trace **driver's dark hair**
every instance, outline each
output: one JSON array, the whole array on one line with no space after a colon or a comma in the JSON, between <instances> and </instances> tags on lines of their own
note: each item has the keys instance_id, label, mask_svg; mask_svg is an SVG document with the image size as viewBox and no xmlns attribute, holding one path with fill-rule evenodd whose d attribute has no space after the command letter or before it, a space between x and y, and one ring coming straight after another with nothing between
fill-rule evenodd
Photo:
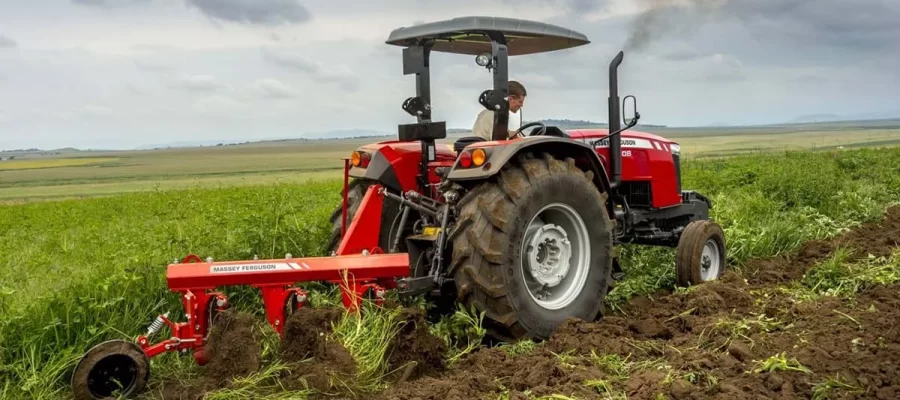
<instances>
[{"instance_id":1,"label":"driver's dark hair","mask_svg":"<svg viewBox=\"0 0 900 400\"><path fill-rule=\"evenodd\" d=\"M509 95L511 95L524 98L527 94L526 90L522 84L517 81L509 81Z\"/></svg>"}]
</instances>

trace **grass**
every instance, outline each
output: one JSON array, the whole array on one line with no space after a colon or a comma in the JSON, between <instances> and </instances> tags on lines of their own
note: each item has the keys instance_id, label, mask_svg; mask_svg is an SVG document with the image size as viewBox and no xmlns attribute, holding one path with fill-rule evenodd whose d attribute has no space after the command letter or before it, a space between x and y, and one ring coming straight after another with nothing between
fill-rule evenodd
<instances>
[{"instance_id":1,"label":"grass","mask_svg":"<svg viewBox=\"0 0 900 400\"><path fill-rule=\"evenodd\" d=\"M684 188L708 195L712 201L711 217L721 224L725 232L728 250L728 264L740 268L751 258L784 254L797 250L806 241L831 237L863 222L880 218L886 206L897 203L900 193L900 154L897 149L860 149L830 152L792 152L781 154L757 154L716 160L689 160L684 163ZM669 249L638 246L622 246L620 253L628 279L619 283L608 298L608 306L614 309L636 295L652 296L658 289L674 287L674 252Z\"/></svg>"},{"instance_id":2,"label":"grass","mask_svg":"<svg viewBox=\"0 0 900 400\"><path fill-rule=\"evenodd\" d=\"M756 373L786 371L799 372L809 374L813 372L794 358L787 358L786 353L780 353L763 360L754 360L754 363L757 367L748 372Z\"/></svg>"},{"instance_id":3,"label":"grass","mask_svg":"<svg viewBox=\"0 0 900 400\"><path fill-rule=\"evenodd\" d=\"M756 343L749 335L756 333L769 333L787 329L792 325L774 318L759 314L754 317L738 318L720 318L702 331L700 335L700 341L704 343L709 339L705 338L717 335L725 336L721 343L717 342L715 348L718 350L725 350L736 340L743 340L749 343L750 348Z\"/></svg>"},{"instance_id":4,"label":"grass","mask_svg":"<svg viewBox=\"0 0 900 400\"><path fill-rule=\"evenodd\" d=\"M442 339L447 346L448 350L447 358L448 364L453 364L463 356L471 352L481 344L486 332L482 325L484 313L478 313L473 310L467 309L461 305L457 305L457 310L448 317L444 318L440 321L429 328L431 334Z\"/></svg>"},{"instance_id":5,"label":"grass","mask_svg":"<svg viewBox=\"0 0 900 400\"><path fill-rule=\"evenodd\" d=\"M166 291L164 272L166 263L190 253L219 260L278 257L290 252L295 257L322 255L331 211L338 203L341 183L331 178L303 182L266 183L232 187L143 191L99 198L18 204L0 208L0 398L66 399L68 373L87 348L106 339L134 339L158 313L169 311L175 316L182 315L177 295ZM807 240L826 237L865 221L878 218L886 205L900 197L900 149L860 149L830 152L807 152L747 155L728 159L686 160L683 169L684 187L709 195L713 201L713 216L725 228L729 249L729 264L740 266L749 258L791 252ZM629 275L608 298L612 308L637 295L648 295L674 286L671 249L626 246L622 250L622 264ZM374 313L379 321L344 319L335 333L357 359L375 388L383 371L382 347L393 326L390 315ZM896 278L896 259L861 261L872 271L860 274L856 266L814 270L806 282L817 291L833 289L850 292L873 283L893 282ZM153 360L154 382L164 378L187 377L196 372L191 360L166 355ZM446 339L456 350L448 359L470 351L470 342L459 337L479 337L479 315L457 315L457 334ZM254 391L266 392L279 384L271 375L258 375L215 395L221 398L237 398ZM258 292L249 287L224 288L235 306L260 316L263 308ZM312 298L313 303L331 301L327 294ZM527 351L527 343L508 349L513 352Z\"/></svg>"},{"instance_id":6,"label":"grass","mask_svg":"<svg viewBox=\"0 0 900 400\"><path fill-rule=\"evenodd\" d=\"M383 384L383 377L386 373L394 371L387 371L387 351L392 338L398 332L403 321L399 320L401 309L397 308L384 312L376 312L372 306L367 306L363 313L354 313L348 314L335 326L334 337L344 346L357 362L358 373L354 382L354 386L369 392L375 391L381 388Z\"/></svg>"},{"instance_id":7,"label":"grass","mask_svg":"<svg viewBox=\"0 0 900 400\"><path fill-rule=\"evenodd\" d=\"M39 159L33 159L11 160L0 163L0 171L24 170L67 167L77 167L113 163L119 160L119 158L111 157L81 157L77 158L61 158Z\"/></svg>"},{"instance_id":8,"label":"grass","mask_svg":"<svg viewBox=\"0 0 900 400\"><path fill-rule=\"evenodd\" d=\"M836 375L814 385L812 391L812 400L826 400L835 398L839 398L839 394L858 394L864 391L863 390L844 381L842 377Z\"/></svg>"},{"instance_id":9,"label":"grass","mask_svg":"<svg viewBox=\"0 0 900 400\"><path fill-rule=\"evenodd\" d=\"M806 273L801 282L804 288L819 296L835 296L850 299L854 297L856 293L876 285L889 285L900 281L900 251L896 252L890 257L876 257L872 255L856 262L848 262L852 251L847 248L838 248L832 256L824 262L819 264Z\"/></svg>"}]
</instances>

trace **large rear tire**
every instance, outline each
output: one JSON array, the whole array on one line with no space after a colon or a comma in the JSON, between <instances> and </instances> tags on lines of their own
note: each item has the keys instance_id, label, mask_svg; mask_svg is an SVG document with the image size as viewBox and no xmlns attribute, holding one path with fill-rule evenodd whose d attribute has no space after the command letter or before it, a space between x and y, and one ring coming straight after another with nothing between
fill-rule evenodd
<instances>
[{"instance_id":1,"label":"large rear tire","mask_svg":"<svg viewBox=\"0 0 900 400\"><path fill-rule=\"evenodd\" d=\"M561 161L547 154L537 156L526 154L505 166L498 178L478 184L460 200L457 228L452 232L453 257L450 269L456 285L458 301L485 313L484 324L490 335L499 340L515 340L520 338L547 339L556 327L570 317L592 321L602 312L604 299L609 287L613 262L613 223L606 209L606 195L601 193L592 182L592 175L577 168L572 159Z\"/></svg>"}]
</instances>

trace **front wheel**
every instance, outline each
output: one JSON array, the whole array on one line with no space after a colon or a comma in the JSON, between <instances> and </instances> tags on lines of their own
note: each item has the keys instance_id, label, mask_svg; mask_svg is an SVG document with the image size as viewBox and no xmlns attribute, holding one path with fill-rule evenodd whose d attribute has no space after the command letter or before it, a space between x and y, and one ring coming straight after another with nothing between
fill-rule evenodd
<instances>
[{"instance_id":1,"label":"front wheel","mask_svg":"<svg viewBox=\"0 0 900 400\"><path fill-rule=\"evenodd\" d=\"M557 326L570 317L591 321L601 313L604 298L608 290L613 262L613 225L606 208L606 197L598 191L588 174L576 167L573 160L560 161L547 154L537 157L530 155L520 156L515 164L506 166L495 181L481 183L468 192L458 205L459 216L456 228L452 234L453 257L450 269L456 284L458 301L485 313L485 325L491 336L501 340L513 340L525 337L537 339L547 339Z\"/></svg>"},{"instance_id":2,"label":"front wheel","mask_svg":"<svg viewBox=\"0 0 900 400\"><path fill-rule=\"evenodd\" d=\"M676 284L683 287L694 285L704 282L718 279L724 271L726 263L726 253L724 232L718 224L709 220L698 220L690 223L681 234L676 251Z\"/></svg>"}]
</instances>

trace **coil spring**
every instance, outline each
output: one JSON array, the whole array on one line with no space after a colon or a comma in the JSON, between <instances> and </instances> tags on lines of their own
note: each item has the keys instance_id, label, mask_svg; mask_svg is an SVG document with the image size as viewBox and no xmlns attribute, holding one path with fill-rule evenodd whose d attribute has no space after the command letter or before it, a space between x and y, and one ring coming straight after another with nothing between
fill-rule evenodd
<instances>
[{"instance_id":1,"label":"coil spring","mask_svg":"<svg viewBox=\"0 0 900 400\"><path fill-rule=\"evenodd\" d=\"M163 317L167 318L169 313L166 313L161 316L157 316L157 318L152 322L148 328L147 333L145 336L149 337L157 333L162 327L164 323Z\"/></svg>"}]
</instances>

